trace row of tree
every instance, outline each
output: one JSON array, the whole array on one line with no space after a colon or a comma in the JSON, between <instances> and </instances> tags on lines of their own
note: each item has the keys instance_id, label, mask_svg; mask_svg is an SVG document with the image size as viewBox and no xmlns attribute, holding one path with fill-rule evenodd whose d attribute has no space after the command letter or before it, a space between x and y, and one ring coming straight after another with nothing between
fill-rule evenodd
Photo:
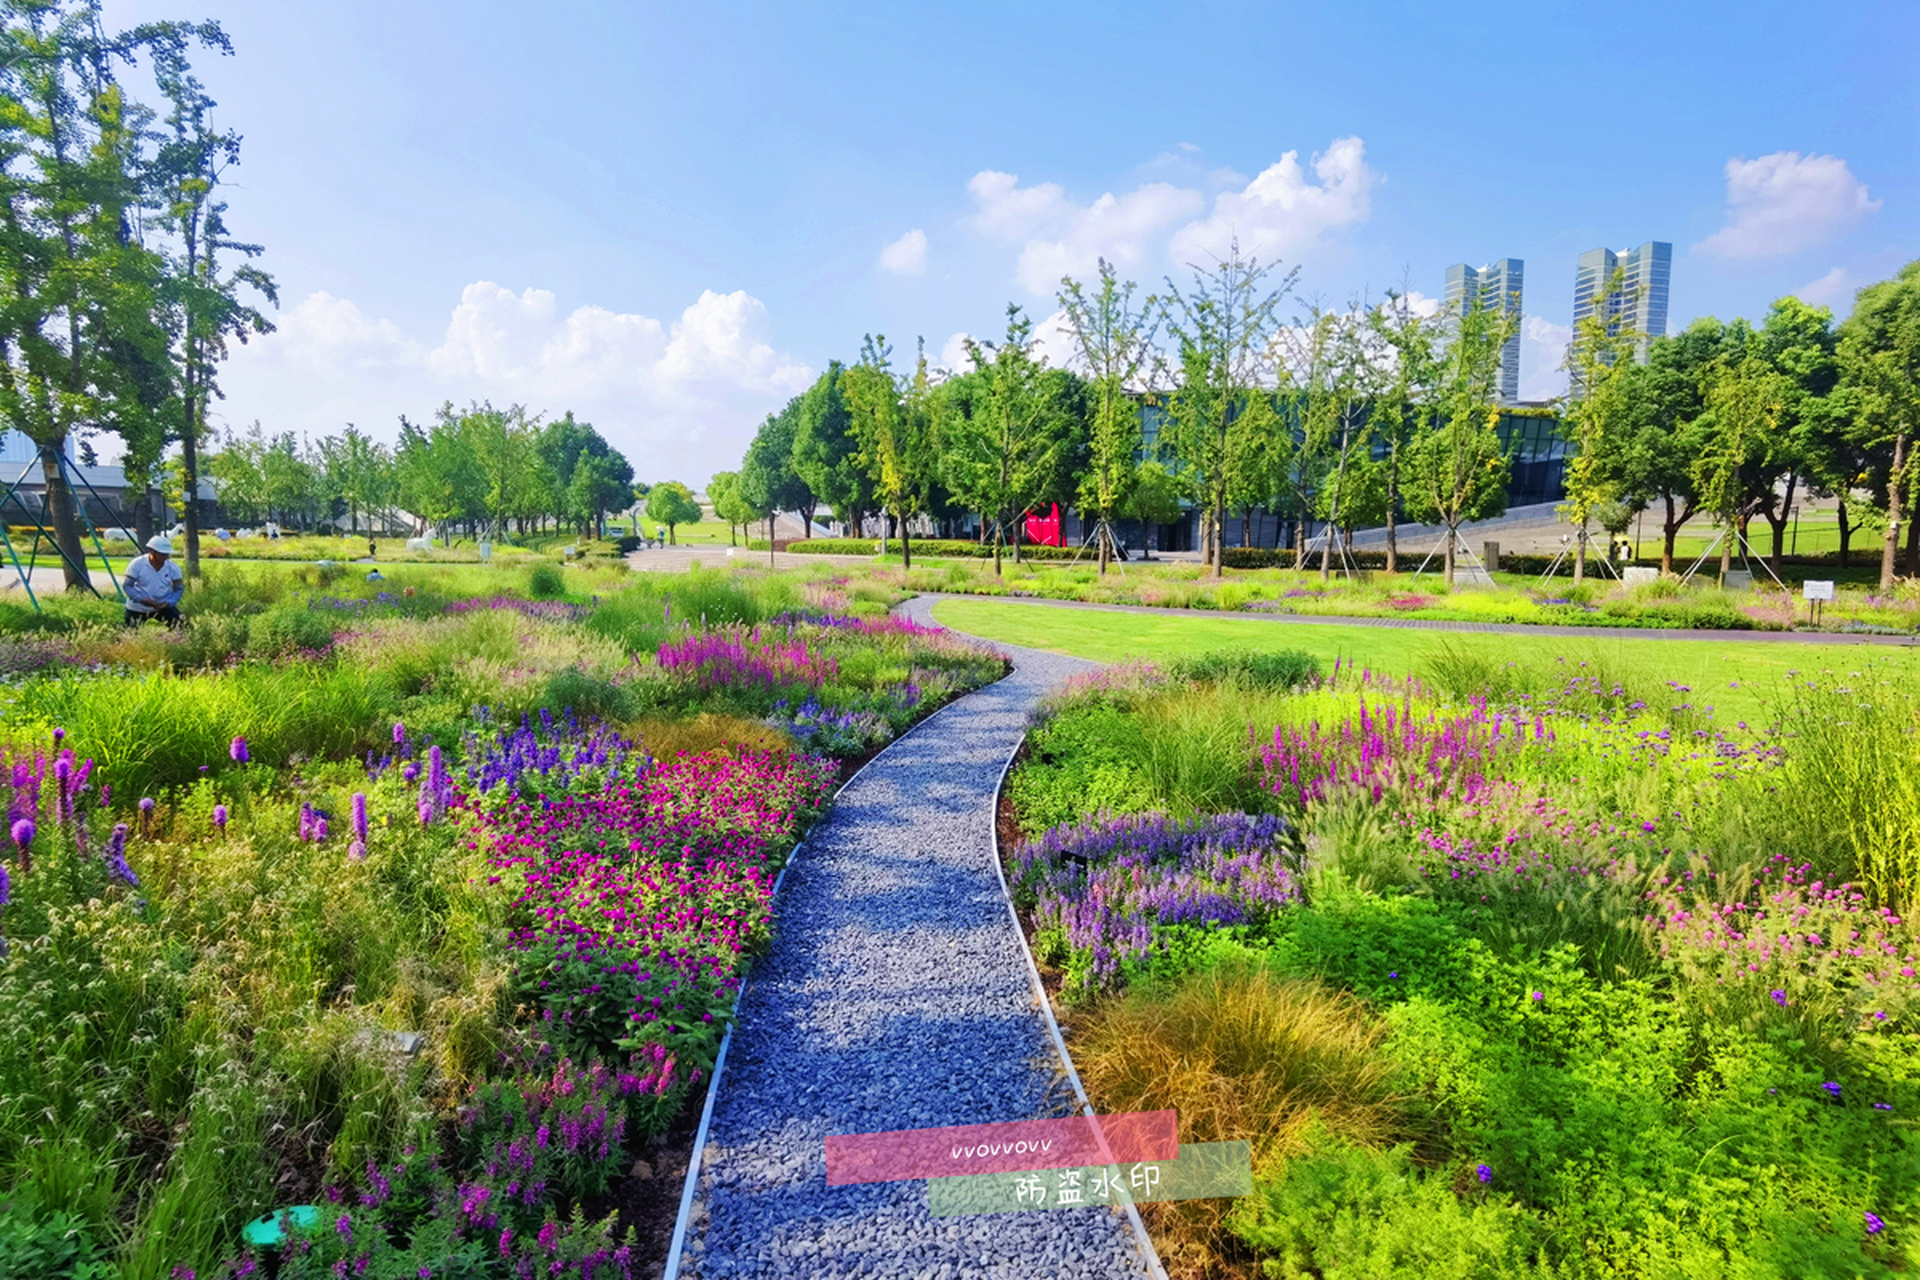
<instances>
[{"instance_id":1,"label":"row of tree","mask_svg":"<svg viewBox=\"0 0 1920 1280\"><path fill-rule=\"evenodd\" d=\"M910 370L896 369L884 337L868 337L855 364L833 363L816 384L762 424L738 471L717 474L708 491L719 515L738 525L796 511L808 529L823 504L856 535L874 515L899 531L909 563L911 522L978 514L980 534L1018 554L1021 517L1055 502L1079 509L1105 572L1118 519L1169 522L1188 504L1199 510L1203 553L1218 575L1228 512L1273 511L1290 523L1302 559L1313 523L1341 530L1385 525L1389 568L1398 566L1397 522L1404 517L1444 525L1447 580L1452 581L1459 525L1504 510L1513 446L1496 396L1501 350L1518 324L1517 309L1470 302L1462 313L1423 314L1403 292L1336 311L1309 305L1286 321L1280 311L1296 283L1234 249L1183 287L1142 298L1103 261L1093 288L1066 278L1057 298L1072 342L1068 368L1051 367L1039 356L1031 323L1012 305L1001 343L967 342L966 370L934 370L922 348ZM1676 337L1652 339L1608 320L1619 277L1576 330L1565 364L1577 393L1564 404L1566 515L1581 531L1574 571L1584 577L1588 524L1623 527L1640 509L1659 508L1669 569L1678 530L1702 512L1743 536L1753 515L1770 523L1776 558L1796 499L1811 491L1840 498L1843 532L1875 520L1887 530L1883 575L1891 581L1899 526L1914 491L1915 384L1920 383L1920 262L1862 292L1846 324L1791 297L1776 303L1762 327L1703 319ZM1335 538L1320 541L1320 570L1330 572ZM1909 534L1909 570L1920 569L1920 540Z\"/></svg>"},{"instance_id":2,"label":"row of tree","mask_svg":"<svg viewBox=\"0 0 1920 1280\"><path fill-rule=\"evenodd\" d=\"M1117 550L1113 521L1169 522L1190 502L1201 511L1202 551L1219 574L1228 512L1276 511L1292 519L1298 548L1316 519L1348 530L1404 511L1456 526L1500 508L1507 475L1495 401L1500 349L1518 321L1504 310L1476 306L1444 326L1393 294L1382 307L1311 308L1288 324L1280 316L1298 273L1279 275L1235 247L1226 258L1195 272L1190 286L1144 297L1102 260L1094 287L1064 279L1059 299L1073 347L1070 367L1051 367L1040 357L1031 322L1013 305L1000 343L966 340L969 369L933 370L922 348L911 371L895 370L885 338L869 337L854 365L833 364L817 383L763 423L738 472L718 475L712 488L730 520L770 519L774 510L797 510L808 527L822 503L853 531L876 513L888 516L910 561L909 527L916 517L977 513L999 569L1003 546L1018 558L1023 515L1056 502L1078 509L1091 529L1102 573Z\"/></svg>"},{"instance_id":3,"label":"row of tree","mask_svg":"<svg viewBox=\"0 0 1920 1280\"><path fill-rule=\"evenodd\" d=\"M591 426L568 413L550 423L516 405L500 410L483 402L458 411L449 402L424 426L402 418L397 445L391 449L350 425L343 432L307 444L290 434L265 435L257 423L247 433L232 433L206 463L223 508L237 521L277 520L308 525L342 522L347 529L386 527L398 509L416 520L416 534L461 525L500 537L511 529L523 534L553 524L596 532L608 512L625 510L636 499L632 465Z\"/></svg>"},{"instance_id":4,"label":"row of tree","mask_svg":"<svg viewBox=\"0 0 1920 1280\"><path fill-rule=\"evenodd\" d=\"M1881 582L1889 588L1897 572L1920 573L1920 525L1909 518L1920 480L1912 443L1920 429L1920 262L1913 262L1892 278L1859 290L1849 317L1836 326L1830 312L1791 296L1775 301L1761 325L1704 318L1680 333L1647 341L1644 362L1629 358L1638 335L1607 332L1597 318L1582 322L1572 347L1575 382L1586 392L1568 408L1573 450L1567 472L1567 512L1578 524L1593 514L1655 511L1663 536L1663 566L1671 571L1677 534L1696 515L1718 522L1722 573L1758 516L1770 533L1769 554L1777 574L1796 502L1811 494L1836 500L1842 567L1849 561L1852 537L1864 526L1882 533Z\"/></svg>"}]
</instances>

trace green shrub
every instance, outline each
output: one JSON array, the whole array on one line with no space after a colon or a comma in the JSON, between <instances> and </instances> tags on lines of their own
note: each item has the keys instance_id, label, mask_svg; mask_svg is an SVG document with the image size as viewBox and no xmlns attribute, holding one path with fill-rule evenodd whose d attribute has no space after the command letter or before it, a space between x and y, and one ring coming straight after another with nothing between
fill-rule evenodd
<instances>
[{"instance_id":1,"label":"green shrub","mask_svg":"<svg viewBox=\"0 0 1920 1280\"><path fill-rule=\"evenodd\" d=\"M108 1263L86 1222L64 1211L37 1217L30 1204L18 1199L0 1206L0 1275L10 1280L108 1280L120 1272Z\"/></svg>"},{"instance_id":2,"label":"green shrub","mask_svg":"<svg viewBox=\"0 0 1920 1280\"><path fill-rule=\"evenodd\" d=\"M1525 1212L1501 1196L1474 1191L1464 1198L1453 1191L1447 1170L1423 1175L1413 1164L1406 1146L1380 1152L1342 1146L1287 1162L1275 1175L1256 1180L1254 1194L1238 1204L1230 1223L1234 1232L1263 1256L1265 1275L1292 1280L1337 1276L1344 1280L1395 1280L1416 1274L1424 1280L1487 1280L1540 1274L1531 1263L1540 1230Z\"/></svg>"},{"instance_id":3,"label":"green shrub","mask_svg":"<svg viewBox=\"0 0 1920 1280\"><path fill-rule=\"evenodd\" d=\"M294 602L276 606L252 618L249 623L247 650L254 656L275 657L301 650L318 650L326 648L332 642L333 632L332 618L319 611Z\"/></svg>"},{"instance_id":4,"label":"green shrub","mask_svg":"<svg viewBox=\"0 0 1920 1280\"><path fill-rule=\"evenodd\" d=\"M1220 650L1174 661L1169 668L1176 674L1202 683L1234 683L1260 689L1286 691L1316 682L1322 674L1319 662L1312 654L1296 650L1261 651L1257 650Z\"/></svg>"},{"instance_id":5,"label":"green shrub","mask_svg":"<svg viewBox=\"0 0 1920 1280\"><path fill-rule=\"evenodd\" d=\"M635 701L623 687L575 668L567 668L549 676L542 702L553 710L570 710L582 720L593 718L609 720L625 719L635 713Z\"/></svg>"},{"instance_id":6,"label":"green shrub","mask_svg":"<svg viewBox=\"0 0 1920 1280\"><path fill-rule=\"evenodd\" d=\"M551 565L540 565L533 568L529 574L528 591L531 598L538 600L548 600L557 599L564 595L565 589L564 579L559 568Z\"/></svg>"}]
</instances>

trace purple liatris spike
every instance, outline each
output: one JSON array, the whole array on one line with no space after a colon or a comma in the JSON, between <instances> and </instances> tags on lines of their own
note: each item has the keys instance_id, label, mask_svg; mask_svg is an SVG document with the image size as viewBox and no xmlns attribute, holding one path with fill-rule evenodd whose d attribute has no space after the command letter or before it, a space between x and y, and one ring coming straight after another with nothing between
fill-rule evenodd
<instances>
[{"instance_id":1,"label":"purple liatris spike","mask_svg":"<svg viewBox=\"0 0 1920 1280\"><path fill-rule=\"evenodd\" d=\"M431 825L435 816L435 811L431 794L423 789L418 802L418 814L420 822L423 826Z\"/></svg>"},{"instance_id":2,"label":"purple liatris spike","mask_svg":"<svg viewBox=\"0 0 1920 1280\"><path fill-rule=\"evenodd\" d=\"M356 792L352 798L352 827L355 839L363 845L368 837L367 799L364 793Z\"/></svg>"},{"instance_id":3,"label":"purple liatris spike","mask_svg":"<svg viewBox=\"0 0 1920 1280\"><path fill-rule=\"evenodd\" d=\"M143 797L138 803L139 810L143 815L147 815L151 814L155 807L155 802L153 798L149 797Z\"/></svg>"},{"instance_id":4,"label":"purple liatris spike","mask_svg":"<svg viewBox=\"0 0 1920 1280\"><path fill-rule=\"evenodd\" d=\"M0 864L0 908L8 905L10 901L11 887L10 875L4 864Z\"/></svg>"},{"instance_id":5,"label":"purple liatris spike","mask_svg":"<svg viewBox=\"0 0 1920 1280\"><path fill-rule=\"evenodd\" d=\"M418 763L410 760L403 770L403 779L406 783L411 784L417 781L420 771Z\"/></svg>"},{"instance_id":6,"label":"purple liatris spike","mask_svg":"<svg viewBox=\"0 0 1920 1280\"><path fill-rule=\"evenodd\" d=\"M347 853L349 859L356 862L363 861L367 852L365 843L360 840L355 840L349 846Z\"/></svg>"},{"instance_id":7,"label":"purple liatris spike","mask_svg":"<svg viewBox=\"0 0 1920 1280\"><path fill-rule=\"evenodd\" d=\"M212 812L212 819L217 828L223 831L228 822L229 814L227 806L223 804L216 804Z\"/></svg>"},{"instance_id":8,"label":"purple liatris spike","mask_svg":"<svg viewBox=\"0 0 1920 1280\"><path fill-rule=\"evenodd\" d=\"M404 722L396 721L393 726L392 731L392 742L396 747L404 744L405 738Z\"/></svg>"},{"instance_id":9,"label":"purple liatris spike","mask_svg":"<svg viewBox=\"0 0 1920 1280\"><path fill-rule=\"evenodd\" d=\"M313 823L313 838L316 843L324 843L328 837L328 825L327 820L324 816L316 814Z\"/></svg>"},{"instance_id":10,"label":"purple liatris spike","mask_svg":"<svg viewBox=\"0 0 1920 1280\"><path fill-rule=\"evenodd\" d=\"M230 756L235 763L245 764L249 762L250 756L246 740L241 736L235 736L232 740L229 747Z\"/></svg>"},{"instance_id":11,"label":"purple liatris spike","mask_svg":"<svg viewBox=\"0 0 1920 1280\"><path fill-rule=\"evenodd\" d=\"M125 847L129 829L126 823L116 824L110 836L105 853L105 860L110 873L125 881L130 887L139 888L140 881L127 862L125 856Z\"/></svg>"},{"instance_id":12,"label":"purple liatris spike","mask_svg":"<svg viewBox=\"0 0 1920 1280\"><path fill-rule=\"evenodd\" d=\"M301 807L298 837L302 842L311 842L313 838L313 829L314 815L310 803L303 803Z\"/></svg>"},{"instance_id":13,"label":"purple liatris spike","mask_svg":"<svg viewBox=\"0 0 1920 1280\"><path fill-rule=\"evenodd\" d=\"M35 824L31 819L23 817L15 821L12 825L10 834L16 846L24 851L29 848L37 832Z\"/></svg>"},{"instance_id":14,"label":"purple liatris spike","mask_svg":"<svg viewBox=\"0 0 1920 1280\"><path fill-rule=\"evenodd\" d=\"M100 789L99 802L100 807L104 808L109 805L112 789L111 784L107 784L103 783Z\"/></svg>"}]
</instances>

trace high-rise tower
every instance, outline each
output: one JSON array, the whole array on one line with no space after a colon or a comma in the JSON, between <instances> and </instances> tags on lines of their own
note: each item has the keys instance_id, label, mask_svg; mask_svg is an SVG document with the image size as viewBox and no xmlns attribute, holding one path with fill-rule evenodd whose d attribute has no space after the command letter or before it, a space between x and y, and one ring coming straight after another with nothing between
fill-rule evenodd
<instances>
[{"instance_id":1,"label":"high-rise tower","mask_svg":"<svg viewBox=\"0 0 1920 1280\"><path fill-rule=\"evenodd\" d=\"M1522 312L1524 277L1524 260L1505 258L1477 270L1463 263L1448 267L1444 296L1446 313L1456 318L1466 313L1472 299L1476 298L1484 309L1510 313L1516 320L1514 332L1502 348L1497 392L1501 404L1515 404L1519 398L1520 331L1518 321Z\"/></svg>"},{"instance_id":2,"label":"high-rise tower","mask_svg":"<svg viewBox=\"0 0 1920 1280\"><path fill-rule=\"evenodd\" d=\"M1593 313L1597 299L1604 293L1608 331L1617 335L1624 327L1636 335L1636 358L1644 363L1650 339L1666 334L1672 245L1665 242L1648 242L1634 249L1616 252L1602 247L1581 254L1577 264L1573 313L1575 325Z\"/></svg>"}]
</instances>

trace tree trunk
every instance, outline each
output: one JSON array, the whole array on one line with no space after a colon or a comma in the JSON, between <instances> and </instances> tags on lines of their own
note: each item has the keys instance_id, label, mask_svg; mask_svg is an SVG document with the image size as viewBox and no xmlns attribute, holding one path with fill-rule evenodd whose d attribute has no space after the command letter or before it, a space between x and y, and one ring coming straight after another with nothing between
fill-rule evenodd
<instances>
[{"instance_id":1,"label":"tree trunk","mask_svg":"<svg viewBox=\"0 0 1920 1280\"><path fill-rule=\"evenodd\" d=\"M1573 580L1575 585L1581 584L1584 580L1585 575L1588 534L1584 521L1576 533L1576 542Z\"/></svg>"},{"instance_id":2,"label":"tree trunk","mask_svg":"<svg viewBox=\"0 0 1920 1280\"><path fill-rule=\"evenodd\" d=\"M1296 553L1294 567L1297 571L1304 569L1304 558L1308 533L1308 520L1304 515L1296 516L1295 525L1295 538L1294 549Z\"/></svg>"},{"instance_id":3,"label":"tree trunk","mask_svg":"<svg viewBox=\"0 0 1920 1280\"><path fill-rule=\"evenodd\" d=\"M1731 555L1736 535L1744 540L1744 531L1741 520L1730 521L1726 534L1721 540L1721 561L1719 569L1719 586L1725 587L1727 577L1731 570Z\"/></svg>"},{"instance_id":4,"label":"tree trunk","mask_svg":"<svg viewBox=\"0 0 1920 1280\"><path fill-rule=\"evenodd\" d=\"M1002 551L1005 540L1004 535L1004 521L996 520L995 524L993 544L993 554L994 570L996 577L1002 576ZM983 515L982 531L984 536L985 524Z\"/></svg>"},{"instance_id":5,"label":"tree trunk","mask_svg":"<svg viewBox=\"0 0 1920 1280\"><path fill-rule=\"evenodd\" d=\"M49 520L51 524L55 548L61 559L66 591L91 590L91 583L79 530L76 503L62 468L65 437L42 444L39 451Z\"/></svg>"},{"instance_id":6,"label":"tree trunk","mask_svg":"<svg viewBox=\"0 0 1920 1280\"><path fill-rule=\"evenodd\" d=\"M1224 520L1226 512L1225 495L1223 491L1216 499L1213 513L1214 527L1212 575L1216 580L1224 577Z\"/></svg>"},{"instance_id":7,"label":"tree trunk","mask_svg":"<svg viewBox=\"0 0 1920 1280\"><path fill-rule=\"evenodd\" d=\"M1444 558L1444 581L1449 590L1453 587L1455 579L1456 559L1457 526L1449 523Z\"/></svg>"},{"instance_id":8,"label":"tree trunk","mask_svg":"<svg viewBox=\"0 0 1920 1280\"><path fill-rule=\"evenodd\" d=\"M911 570L911 556L909 535L906 518L902 515L899 519L897 524L903 562L903 570Z\"/></svg>"},{"instance_id":9,"label":"tree trunk","mask_svg":"<svg viewBox=\"0 0 1920 1280\"><path fill-rule=\"evenodd\" d=\"M1849 520L1847 504L1844 495L1837 502L1837 519L1839 538L1838 565L1843 570L1849 567L1849 545L1852 529Z\"/></svg>"},{"instance_id":10,"label":"tree trunk","mask_svg":"<svg viewBox=\"0 0 1920 1280\"><path fill-rule=\"evenodd\" d=\"M1777 518L1771 508L1764 512L1772 533L1772 543L1770 559L1772 572L1777 579L1781 573L1788 525L1797 487L1798 474L1790 471L1786 493Z\"/></svg>"},{"instance_id":11,"label":"tree trunk","mask_svg":"<svg viewBox=\"0 0 1920 1280\"><path fill-rule=\"evenodd\" d=\"M1903 433L1896 436L1893 460L1888 483L1888 521L1883 543L1880 589L1884 593L1892 590L1895 574L1895 556L1899 545L1900 527L1903 513L1902 492L1906 460L1907 436Z\"/></svg>"},{"instance_id":12,"label":"tree trunk","mask_svg":"<svg viewBox=\"0 0 1920 1280\"><path fill-rule=\"evenodd\" d=\"M134 529L137 547L144 548L146 542L155 534L154 501L157 491L151 486L147 486L139 498L134 501L133 506Z\"/></svg>"},{"instance_id":13,"label":"tree trunk","mask_svg":"<svg viewBox=\"0 0 1920 1280\"><path fill-rule=\"evenodd\" d=\"M1386 571L1391 574L1397 571L1397 449L1389 454L1388 467L1386 521Z\"/></svg>"}]
</instances>

